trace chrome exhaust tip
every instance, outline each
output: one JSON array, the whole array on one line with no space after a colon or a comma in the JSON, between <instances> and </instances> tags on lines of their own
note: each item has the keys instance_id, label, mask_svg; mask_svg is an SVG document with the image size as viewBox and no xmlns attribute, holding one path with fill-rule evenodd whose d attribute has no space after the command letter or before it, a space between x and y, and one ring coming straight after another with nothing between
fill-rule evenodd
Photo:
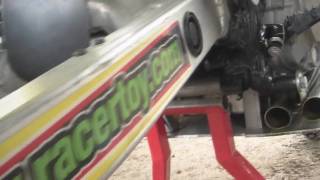
<instances>
[{"instance_id":1,"label":"chrome exhaust tip","mask_svg":"<svg viewBox=\"0 0 320 180\"><path fill-rule=\"evenodd\" d=\"M308 98L304 103L302 109L302 117L308 120L315 120L320 119L320 97L310 97L312 98Z\"/></svg>"},{"instance_id":2,"label":"chrome exhaust tip","mask_svg":"<svg viewBox=\"0 0 320 180\"><path fill-rule=\"evenodd\" d=\"M267 110L264 117L264 121L267 127L268 127L271 129L278 130L286 128L290 126L292 122L292 116L291 112L287 108L280 106L275 106L277 107L272 107Z\"/></svg>"}]
</instances>

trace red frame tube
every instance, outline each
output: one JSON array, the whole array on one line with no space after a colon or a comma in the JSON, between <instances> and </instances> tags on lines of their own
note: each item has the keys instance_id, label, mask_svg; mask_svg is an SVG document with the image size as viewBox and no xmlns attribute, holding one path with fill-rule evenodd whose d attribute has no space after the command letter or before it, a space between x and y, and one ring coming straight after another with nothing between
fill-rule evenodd
<instances>
[{"instance_id":1,"label":"red frame tube","mask_svg":"<svg viewBox=\"0 0 320 180\"><path fill-rule=\"evenodd\" d=\"M234 142L232 128L228 113L220 106L212 105L206 106L183 107L169 108L164 112L164 115L186 115L205 114L208 118L210 132L216 155L218 162L237 180L261 180L265 179L236 149ZM153 180L169 180L170 168L170 149L167 136L165 130L163 118L160 118L150 131L148 136L148 140L152 156L153 166Z\"/></svg>"}]
</instances>

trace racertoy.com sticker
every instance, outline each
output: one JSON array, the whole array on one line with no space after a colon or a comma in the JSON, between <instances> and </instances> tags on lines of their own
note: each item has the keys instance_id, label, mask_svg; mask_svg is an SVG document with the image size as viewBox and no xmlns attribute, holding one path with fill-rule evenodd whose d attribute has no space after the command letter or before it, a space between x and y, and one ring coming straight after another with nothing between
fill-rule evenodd
<instances>
[{"instance_id":1,"label":"racertoy.com sticker","mask_svg":"<svg viewBox=\"0 0 320 180\"><path fill-rule=\"evenodd\" d=\"M118 144L126 139L131 139L130 134L133 129L137 129L138 125L144 121L146 115L157 111L156 106L160 101L179 79L190 67L183 44L178 23L175 23L163 32L136 56L132 59L114 76L106 81L101 87L91 94L92 97L85 100L81 103L81 108L77 107L73 110L73 116L66 116L61 119L64 123L58 129L57 126L50 128L42 134L46 141L31 141L29 149L28 145L3 164L0 166L0 179L37 179L41 180L54 179L68 179L72 178L79 179L83 177L94 168L101 161L105 160ZM38 147L33 149L31 147Z\"/></svg>"}]
</instances>

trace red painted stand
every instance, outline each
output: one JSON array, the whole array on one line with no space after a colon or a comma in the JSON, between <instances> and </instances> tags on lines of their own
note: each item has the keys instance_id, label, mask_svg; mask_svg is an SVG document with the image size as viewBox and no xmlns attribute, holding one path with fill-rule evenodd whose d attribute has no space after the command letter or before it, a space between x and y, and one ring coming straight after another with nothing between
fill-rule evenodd
<instances>
[{"instance_id":1,"label":"red painted stand","mask_svg":"<svg viewBox=\"0 0 320 180\"><path fill-rule=\"evenodd\" d=\"M186 107L180 108L168 108L164 113L164 115L187 115L206 114L208 118L210 132L212 137L217 160L236 180L261 180L265 179L240 153L236 150L233 138L233 134L230 120L227 112L221 107L213 105L209 106ZM161 117L151 130L148 135L148 140L152 156L153 166L153 180L169 180L170 168L170 149L166 132L165 131L164 122Z\"/></svg>"},{"instance_id":2,"label":"red painted stand","mask_svg":"<svg viewBox=\"0 0 320 180\"><path fill-rule=\"evenodd\" d=\"M170 178L170 149L167 134L165 128L165 124L163 118L160 118L156 123L151 129L149 132L148 137L148 141L151 153L153 165L152 170L153 168L153 180L169 180Z\"/></svg>"}]
</instances>

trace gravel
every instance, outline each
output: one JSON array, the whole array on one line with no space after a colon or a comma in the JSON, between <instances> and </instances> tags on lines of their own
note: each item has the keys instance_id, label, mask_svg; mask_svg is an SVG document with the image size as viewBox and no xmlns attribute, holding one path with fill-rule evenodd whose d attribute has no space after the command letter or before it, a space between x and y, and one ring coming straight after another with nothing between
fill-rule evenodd
<instances>
[{"instance_id":1,"label":"gravel","mask_svg":"<svg viewBox=\"0 0 320 180\"><path fill-rule=\"evenodd\" d=\"M286 180L305 179L316 180L320 179L320 142L316 142L308 140L302 135L284 135L286 136L266 137L236 137L235 140L237 148L267 179L276 180ZM171 180L192 180L196 179L203 180L213 179L222 180L234 179L216 162L214 155L210 136L195 137L197 136L183 136L170 139L171 153ZM110 179L115 180L148 180L152 179L151 161L147 141L143 140L129 157L113 175Z\"/></svg>"}]
</instances>

